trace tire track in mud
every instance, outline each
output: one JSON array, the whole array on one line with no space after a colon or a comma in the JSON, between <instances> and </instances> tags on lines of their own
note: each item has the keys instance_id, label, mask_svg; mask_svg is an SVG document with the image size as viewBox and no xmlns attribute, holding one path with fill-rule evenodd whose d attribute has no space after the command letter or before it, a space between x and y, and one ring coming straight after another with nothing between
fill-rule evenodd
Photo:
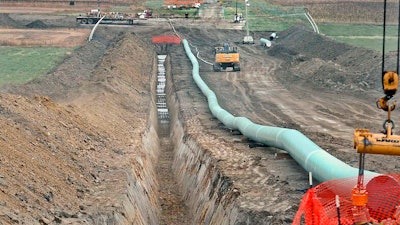
<instances>
[{"instance_id":1,"label":"tire track in mud","mask_svg":"<svg viewBox=\"0 0 400 225\"><path fill-rule=\"evenodd\" d=\"M282 62L265 55L262 60L257 60L249 61L243 66L246 71L246 66L250 68L251 74L247 73L244 79L247 81L248 89L247 93L251 94L260 101L260 105L264 105L263 109L267 112L271 112L271 114L279 117L277 125L282 125L294 129L298 129L303 132L327 132L334 137L346 140L351 141L354 128L351 124L354 123L363 112L348 111L355 108L347 108L346 105L353 101L359 103L365 104L356 99L345 96L342 97L346 103L333 100L337 98L336 93L320 92L301 85L292 85L288 86L281 83L283 79L277 79L276 76L288 76L279 74L275 72ZM244 57L252 57L254 60L254 48L247 52L247 48L242 48ZM349 120L344 115L353 115L355 116L350 118L351 123L346 122ZM283 120L284 124L280 124Z\"/></svg>"}]
</instances>

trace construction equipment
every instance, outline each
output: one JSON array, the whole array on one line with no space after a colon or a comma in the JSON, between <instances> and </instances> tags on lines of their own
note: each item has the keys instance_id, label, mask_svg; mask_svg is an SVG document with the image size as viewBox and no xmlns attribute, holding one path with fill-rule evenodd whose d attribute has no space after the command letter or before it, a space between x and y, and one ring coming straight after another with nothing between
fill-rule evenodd
<instances>
[{"instance_id":1,"label":"construction equipment","mask_svg":"<svg viewBox=\"0 0 400 225\"><path fill-rule=\"evenodd\" d=\"M214 71L218 72L222 70L226 70L226 68L231 67L233 71L240 71L240 67L239 54L237 48L238 47L231 47L228 43L224 43L223 46L219 46L214 48L213 52L215 56L215 61L213 67Z\"/></svg>"},{"instance_id":2,"label":"construction equipment","mask_svg":"<svg viewBox=\"0 0 400 225\"><path fill-rule=\"evenodd\" d=\"M200 8L200 7L204 2L204 0L165 0L164 4L166 5L168 9L175 9L192 8Z\"/></svg>"},{"instance_id":3,"label":"construction equipment","mask_svg":"<svg viewBox=\"0 0 400 225\"><path fill-rule=\"evenodd\" d=\"M396 135L392 135L392 131L395 127L394 123L391 119L391 113L395 108L397 102L393 101L390 105L389 102L393 97L397 91L398 88L399 78L397 73L393 71L383 71L382 80L382 84L385 96L377 100L376 104L378 108L388 112L387 118L383 124L383 129L384 129L382 133L374 134L370 133L367 129L356 129L354 133L354 147L358 153L364 154L366 153L373 154L396 155L400 155L400 136Z\"/></svg>"},{"instance_id":4,"label":"construction equipment","mask_svg":"<svg viewBox=\"0 0 400 225\"><path fill-rule=\"evenodd\" d=\"M134 22L133 16L129 14L116 12L112 12L104 13L99 10L101 9L93 9L89 12L85 14L87 15L81 15L77 17L76 18L76 22L82 24L95 24L103 17L104 17L101 21L101 23L126 23L132 25Z\"/></svg>"},{"instance_id":5,"label":"construction equipment","mask_svg":"<svg viewBox=\"0 0 400 225\"><path fill-rule=\"evenodd\" d=\"M354 142L353 140L354 147L360 155L359 160L359 171L357 185L352 189L353 214L353 218L356 223L354 224L368 224L371 220L367 206L368 200L368 193L364 184L364 174L365 154L372 154L395 155L400 155L400 135L392 135L392 131L395 127L394 123L391 119L391 111L395 109L396 101L394 101L389 105L389 101L397 91L398 87L398 74L393 71L383 71L382 80L382 84L385 95L376 102L378 108L388 112L387 118L383 124L383 132L375 134L371 133L366 129L356 129L354 133Z\"/></svg>"},{"instance_id":6,"label":"construction equipment","mask_svg":"<svg viewBox=\"0 0 400 225\"><path fill-rule=\"evenodd\" d=\"M359 172L357 185L353 189L352 193L353 201L353 217L355 224L369 224L371 221L367 206L368 200L368 193L363 183L364 175L365 154L400 155L400 136L391 134L395 126L394 122L391 119L391 113L395 108L397 102L393 101L389 102L397 92L399 83L399 76L400 44L400 39L398 36L397 65L396 71L389 71L385 70L385 47L386 25L386 11L387 5L385 0L384 5L383 39L382 64L382 86L385 96L377 100L376 104L378 108L387 112L387 118L383 124L383 132L376 134L371 133L366 129L356 129L354 133L354 147L360 155L359 166ZM400 32L400 22L399 20L398 32ZM382 224L390 224L388 223L379 223ZM363 201L357 201L361 199Z\"/></svg>"},{"instance_id":7,"label":"construction equipment","mask_svg":"<svg viewBox=\"0 0 400 225\"><path fill-rule=\"evenodd\" d=\"M141 19L146 19L151 18L153 17L152 12L151 10L145 10L142 12L137 13L137 17Z\"/></svg>"}]
</instances>

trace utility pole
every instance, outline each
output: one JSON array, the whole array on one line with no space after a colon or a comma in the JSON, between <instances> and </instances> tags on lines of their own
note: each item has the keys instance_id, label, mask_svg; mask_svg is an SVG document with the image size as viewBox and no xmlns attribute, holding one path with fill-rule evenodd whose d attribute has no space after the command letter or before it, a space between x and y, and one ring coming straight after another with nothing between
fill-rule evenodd
<instances>
[{"instance_id":1,"label":"utility pole","mask_svg":"<svg viewBox=\"0 0 400 225\"><path fill-rule=\"evenodd\" d=\"M250 36L249 31L249 25L248 12L249 0L245 0L245 5L246 21L246 36L244 37L243 44L254 44L254 41L252 36Z\"/></svg>"},{"instance_id":2,"label":"utility pole","mask_svg":"<svg viewBox=\"0 0 400 225\"><path fill-rule=\"evenodd\" d=\"M238 14L238 7L237 0L236 1L236 10L234 19L234 23L239 23L240 21Z\"/></svg>"},{"instance_id":3,"label":"utility pole","mask_svg":"<svg viewBox=\"0 0 400 225\"><path fill-rule=\"evenodd\" d=\"M248 7L249 5L248 1L250 0L245 0L245 5L246 21L246 33L248 37L249 35L249 26L248 11Z\"/></svg>"},{"instance_id":4,"label":"utility pole","mask_svg":"<svg viewBox=\"0 0 400 225\"><path fill-rule=\"evenodd\" d=\"M238 13L238 5L237 0L236 1L236 10L235 14L237 17Z\"/></svg>"}]
</instances>

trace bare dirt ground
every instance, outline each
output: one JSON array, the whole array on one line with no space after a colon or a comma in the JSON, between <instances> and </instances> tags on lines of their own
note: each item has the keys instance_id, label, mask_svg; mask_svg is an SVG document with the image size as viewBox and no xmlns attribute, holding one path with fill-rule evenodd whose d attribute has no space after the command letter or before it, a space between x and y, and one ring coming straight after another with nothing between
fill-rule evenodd
<instances>
[{"instance_id":1,"label":"bare dirt ground","mask_svg":"<svg viewBox=\"0 0 400 225\"><path fill-rule=\"evenodd\" d=\"M156 53L161 48L150 43L152 35L173 34L166 20L148 20L137 26L125 27L102 27L95 36L94 41L84 45L58 66L53 72L23 86L6 86L1 89L0 102L0 191L0 223L8 224L106 224L107 216L120 209L120 198L126 185L126 173L132 165L140 164L135 160L144 152L139 147L148 117L150 91L148 74L152 73ZM217 29L219 17L202 21L190 20L171 20L178 32L190 42L193 52L198 51L199 57L212 63L212 47L227 40L236 44L241 54L241 72L213 72L211 65L200 61L200 72L202 77L216 94L222 107L235 115L246 117L259 124L291 128L299 130L333 155L353 166L357 166L358 155L352 149L353 130L358 127L379 131L386 115L375 107L375 100L383 96L380 88L380 54L372 51L350 47L314 34L302 26L296 26L280 34L270 49L266 49L257 43L253 46L240 44L246 32L228 29ZM188 122L188 129L197 129L202 134L197 137L216 159L221 170L234 181L234 185L240 192L241 207L252 212L253 216L248 224L267 224L259 219L268 214L270 224L290 224L304 190L308 187L307 174L284 152L264 146L249 148L253 143L227 129L210 115L206 100L191 78L191 66L182 47L170 45L164 48L171 57L171 71L184 120ZM174 198L167 199L169 193L160 193L167 201L165 211L180 218L164 217L162 224L190 224L182 202ZM378 156L367 156L367 169L383 173L399 173L400 167L396 157ZM11 16L8 25L19 28L28 24L29 15ZM68 25L75 28L76 23L65 23L62 18L42 16L50 26ZM254 40L270 36L267 32L252 33ZM398 122L399 116L395 112L392 119ZM165 184L173 191L176 184ZM393 62L389 60L388 67L393 66ZM215 149L226 149L225 153ZM36 15L32 21L41 17Z\"/></svg>"},{"instance_id":2,"label":"bare dirt ground","mask_svg":"<svg viewBox=\"0 0 400 225\"><path fill-rule=\"evenodd\" d=\"M49 46L70 47L74 47L79 46L84 44L89 34L90 30L84 29L52 29L54 30L38 29L33 30L31 29L0 29L0 42L2 45L13 46Z\"/></svg>"}]
</instances>

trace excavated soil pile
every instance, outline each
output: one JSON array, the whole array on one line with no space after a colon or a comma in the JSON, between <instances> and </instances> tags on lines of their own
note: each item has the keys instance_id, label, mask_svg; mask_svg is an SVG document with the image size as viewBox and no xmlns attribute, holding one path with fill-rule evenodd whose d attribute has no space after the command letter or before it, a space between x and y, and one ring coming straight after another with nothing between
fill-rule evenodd
<instances>
[{"instance_id":1,"label":"excavated soil pile","mask_svg":"<svg viewBox=\"0 0 400 225\"><path fill-rule=\"evenodd\" d=\"M2 129L0 133L0 189L0 220L2 224L68 224L72 223L109 224L115 212L121 211L122 200L125 196L131 165L136 163L134 159L140 154L141 138L145 129L149 97L149 77L153 56L147 43L142 42L135 35L129 34L107 36L108 32L99 30L99 36L95 36L94 40L77 51L56 68L54 72L23 86L15 87L10 86L2 90L0 97L0 122ZM134 67L127 62L143 61ZM59 99L57 104L53 99Z\"/></svg>"},{"instance_id":2,"label":"excavated soil pile","mask_svg":"<svg viewBox=\"0 0 400 225\"><path fill-rule=\"evenodd\" d=\"M4 14L0 13L0 27L11 28L22 28L24 27L21 23L17 22L10 17L9 14Z\"/></svg>"},{"instance_id":3,"label":"excavated soil pile","mask_svg":"<svg viewBox=\"0 0 400 225\"><path fill-rule=\"evenodd\" d=\"M26 27L31 28L48 28L48 25L43 22L44 21L38 20L36 20L26 25Z\"/></svg>"},{"instance_id":4,"label":"excavated soil pile","mask_svg":"<svg viewBox=\"0 0 400 225\"><path fill-rule=\"evenodd\" d=\"M284 83L294 83L301 82L301 84L311 83L317 87L338 91L355 91L359 90L368 91L381 89L381 62L382 58L381 53L362 48L359 48L336 42L326 37L316 34L310 30L303 26L295 26L279 34L281 38L277 40L277 45L272 48L268 53L272 56L280 58L288 63L283 64L284 70L289 72L289 76L282 76L280 80ZM387 54L385 70L396 70L395 63L395 57L391 54Z\"/></svg>"}]
</instances>

